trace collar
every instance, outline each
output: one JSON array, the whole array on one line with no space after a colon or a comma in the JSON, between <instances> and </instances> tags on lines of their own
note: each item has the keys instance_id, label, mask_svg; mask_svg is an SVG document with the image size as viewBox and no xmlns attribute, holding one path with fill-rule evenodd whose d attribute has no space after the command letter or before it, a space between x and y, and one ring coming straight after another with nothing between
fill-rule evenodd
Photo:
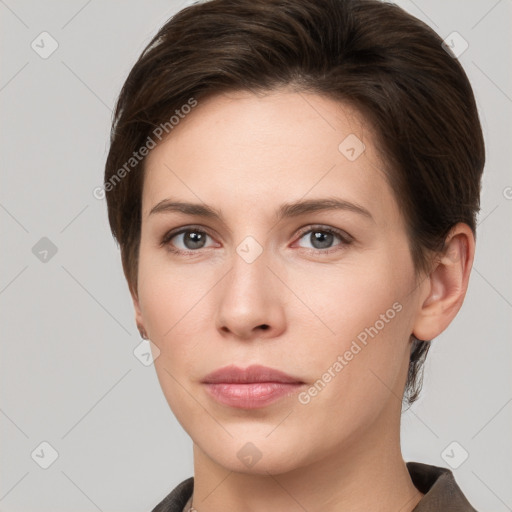
<instances>
[{"instance_id":1,"label":"collar","mask_svg":"<svg viewBox=\"0 0 512 512\"><path fill-rule=\"evenodd\" d=\"M455 480L452 472L446 468L415 462L407 462L406 464L413 483L418 490L424 494L423 498L421 499L413 510L413 512L430 512L444 510L449 510L452 512L477 512L471 505L462 492Z\"/></svg>"},{"instance_id":2,"label":"collar","mask_svg":"<svg viewBox=\"0 0 512 512\"><path fill-rule=\"evenodd\" d=\"M407 462L406 465L412 481L418 490L425 494L412 512L438 512L442 510L450 510L450 512L477 512L468 501L457 484L451 471L446 468L415 462ZM175 487L151 512L182 512L193 491L194 478L190 477Z\"/></svg>"}]
</instances>

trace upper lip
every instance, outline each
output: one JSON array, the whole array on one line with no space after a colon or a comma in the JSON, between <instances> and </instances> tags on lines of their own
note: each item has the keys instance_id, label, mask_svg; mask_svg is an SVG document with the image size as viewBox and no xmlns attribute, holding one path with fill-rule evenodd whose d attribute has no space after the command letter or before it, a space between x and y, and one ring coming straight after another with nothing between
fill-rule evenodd
<instances>
[{"instance_id":1,"label":"upper lip","mask_svg":"<svg viewBox=\"0 0 512 512\"><path fill-rule=\"evenodd\" d=\"M289 375L281 371L260 365L252 365L246 368L240 368L234 365L229 365L216 370L207 375L202 382L205 383L248 383L267 382L290 383L304 383L299 379Z\"/></svg>"}]
</instances>

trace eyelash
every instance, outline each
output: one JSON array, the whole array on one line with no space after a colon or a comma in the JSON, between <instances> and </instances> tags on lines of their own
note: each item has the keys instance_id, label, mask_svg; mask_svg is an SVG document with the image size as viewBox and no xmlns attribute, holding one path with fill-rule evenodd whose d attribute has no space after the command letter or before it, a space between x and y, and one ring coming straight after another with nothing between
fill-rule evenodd
<instances>
[{"instance_id":1,"label":"eyelash","mask_svg":"<svg viewBox=\"0 0 512 512\"><path fill-rule=\"evenodd\" d=\"M329 254L343 249L343 246L349 245L353 242L353 238L347 233L334 228L320 225L314 225L312 226L307 226L307 229L302 230L301 229L297 235L299 240L309 233L316 232L328 233L337 236L341 241L341 243L331 248L325 249L314 249L302 248L311 253L316 254ZM190 250L184 251L171 246L170 242L174 237L187 232L197 232L204 234L213 238L209 233L199 226L190 225L178 230L172 230L164 235L160 243L160 247L166 247L168 251L180 255L193 255L199 252L202 249Z\"/></svg>"}]
</instances>

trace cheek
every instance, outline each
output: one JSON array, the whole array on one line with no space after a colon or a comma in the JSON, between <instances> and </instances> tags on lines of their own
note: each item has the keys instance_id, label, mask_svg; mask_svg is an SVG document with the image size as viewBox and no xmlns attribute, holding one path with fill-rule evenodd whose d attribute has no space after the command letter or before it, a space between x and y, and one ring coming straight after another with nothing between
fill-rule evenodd
<instances>
[{"instance_id":1,"label":"cheek","mask_svg":"<svg viewBox=\"0 0 512 512\"><path fill-rule=\"evenodd\" d=\"M341 340L353 339L376 324L379 331L390 330L387 326L397 323L396 318L406 316L397 310L402 308L408 286L404 271L401 276L396 273L394 268L382 262L379 266L377 258L370 265L352 266L325 267L314 273L300 272L288 273L287 277L290 287L302 301L296 301L297 307L290 310L291 315L297 315L289 323L297 325L304 324L305 317L315 319L318 326L323 329L321 339L325 340L327 345L336 344Z\"/></svg>"},{"instance_id":2,"label":"cheek","mask_svg":"<svg viewBox=\"0 0 512 512\"><path fill-rule=\"evenodd\" d=\"M158 261L145 258L141 253L139 272L139 295L144 323L152 342L158 347L159 353L153 364L162 390L169 405L179 422L201 421L204 412L191 397L189 377L198 372L198 362L202 356L200 349L203 343L198 343L205 335L203 320L199 321L201 310L201 298L205 293L204 286L197 277L191 281L190 276L175 271L171 266L163 265Z\"/></svg>"},{"instance_id":3,"label":"cheek","mask_svg":"<svg viewBox=\"0 0 512 512\"><path fill-rule=\"evenodd\" d=\"M380 402L389 392L389 388L401 389L399 378L408 355L408 341L411 328L412 308L407 304L413 274L407 272L408 267L404 262L403 273L396 272L396 266L382 258L379 266L374 259L374 264L361 269L354 268L326 272L325 278L316 275L299 285L299 280L290 286L306 297L305 301L317 317L313 336L301 336L306 346L301 351L303 361L307 361L307 373L313 380L320 379L317 387L324 397L316 402L333 401L329 405L335 408L342 407L361 409L362 399L368 404ZM304 317L298 316L289 324L304 325Z\"/></svg>"},{"instance_id":4,"label":"cheek","mask_svg":"<svg viewBox=\"0 0 512 512\"><path fill-rule=\"evenodd\" d=\"M212 285L208 281L208 275L190 271L192 265L183 271L170 264L159 250L157 255L152 255L150 251L141 250L139 262L139 296L145 326L156 342L163 342L163 350L170 341L178 336L184 339L189 339L194 333L187 330L195 325L197 317L201 310L201 298Z\"/></svg>"}]
</instances>

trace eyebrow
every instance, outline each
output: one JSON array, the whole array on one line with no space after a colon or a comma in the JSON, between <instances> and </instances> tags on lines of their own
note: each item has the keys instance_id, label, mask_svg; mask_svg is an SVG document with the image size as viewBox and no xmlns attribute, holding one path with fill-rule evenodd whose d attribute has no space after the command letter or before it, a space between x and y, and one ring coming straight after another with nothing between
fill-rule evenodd
<instances>
[{"instance_id":1,"label":"eyebrow","mask_svg":"<svg viewBox=\"0 0 512 512\"><path fill-rule=\"evenodd\" d=\"M281 204L276 214L278 220L295 217L314 212L334 210L343 210L356 213L368 218L374 220L370 212L365 208L357 204L337 198L321 198L319 199L300 200L295 202ZM151 210L148 215L174 212L178 212L186 214L200 216L205 218L223 221L223 216L219 211L205 204L183 202L164 199L155 205Z\"/></svg>"}]
</instances>

